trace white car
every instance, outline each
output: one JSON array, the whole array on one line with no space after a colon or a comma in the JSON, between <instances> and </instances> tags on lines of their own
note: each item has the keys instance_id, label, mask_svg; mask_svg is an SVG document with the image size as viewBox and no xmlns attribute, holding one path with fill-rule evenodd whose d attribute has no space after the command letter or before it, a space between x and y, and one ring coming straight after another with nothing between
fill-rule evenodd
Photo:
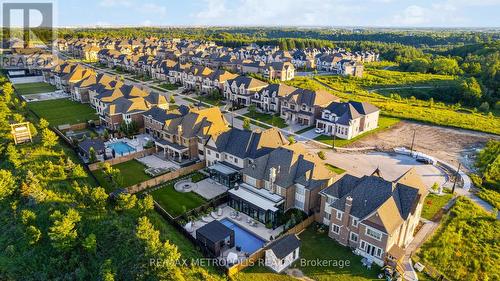
<instances>
[{"instance_id":1,"label":"white car","mask_svg":"<svg viewBox=\"0 0 500 281\"><path fill-rule=\"evenodd\" d=\"M324 131L324 129L318 128L316 128L315 131L315 133L320 134L322 134Z\"/></svg>"}]
</instances>

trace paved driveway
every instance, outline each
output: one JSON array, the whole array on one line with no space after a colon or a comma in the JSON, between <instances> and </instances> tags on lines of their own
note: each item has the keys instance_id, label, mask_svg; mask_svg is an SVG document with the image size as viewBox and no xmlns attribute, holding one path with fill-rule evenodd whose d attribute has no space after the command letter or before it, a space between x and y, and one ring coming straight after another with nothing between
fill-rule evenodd
<instances>
[{"instance_id":1,"label":"paved driveway","mask_svg":"<svg viewBox=\"0 0 500 281\"><path fill-rule=\"evenodd\" d=\"M350 174L357 176L370 175L376 168L380 169L384 178L388 180L394 180L411 168L415 167L417 171L421 176L425 184L430 187L436 182L441 185L445 183L447 179L446 175L439 169L431 165L426 165L418 162L414 159L408 156L397 154L377 152L363 153L344 153L334 152L330 150L324 150L327 157L326 162L343 169L348 170Z\"/></svg>"}]
</instances>

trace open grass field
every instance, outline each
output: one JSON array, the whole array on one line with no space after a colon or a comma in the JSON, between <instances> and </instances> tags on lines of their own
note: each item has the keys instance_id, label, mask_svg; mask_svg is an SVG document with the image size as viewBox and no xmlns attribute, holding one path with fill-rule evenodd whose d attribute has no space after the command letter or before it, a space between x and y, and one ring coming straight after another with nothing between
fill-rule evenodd
<instances>
[{"instance_id":1,"label":"open grass field","mask_svg":"<svg viewBox=\"0 0 500 281\"><path fill-rule=\"evenodd\" d=\"M421 217L422 217L426 219L431 220L438 211L447 204L449 200L453 197L452 194L448 193L444 193L443 195L438 195L431 193L426 197L422 210Z\"/></svg>"},{"instance_id":2,"label":"open grass field","mask_svg":"<svg viewBox=\"0 0 500 281\"><path fill-rule=\"evenodd\" d=\"M300 259L291 266L299 269L308 277L320 281L334 280L345 281L357 281L378 280L377 276L381 269L374 264L371 269L364 268L361 263L362 257L354 255L348 247L343 247L335 241L328 237L327 233L319 233L316 228L316 224L313 224L299 235L302 245L300 249ZM256 281L268 281L291 280L291 277L284 274L278 274L261 265L251 267L236 275L235 279L239 281L249 280ZM337 261L337 266L332 265L328 266L315 266L311 261L317 260ZM343 262L343 266L339 265Z\"/></svg>"},{"instance_id":3,"label":"open grass field","mask_svg":"<svg viewBox=\"0 0 500 281\"><path fill-rule=\"evenodd\" d=\"M244 116L263 122L270 125L275 126L279 128L283 128L288 126L285 121L281 118L277 116L276 115L273 121L273 115L264 113L256 112L252 114L252 113L249 112L244 114Z\"/></svg>"},{"instance_id":4,"label":"open grass field","mask_svg":"<svg viewBox=\"0 0 500 281\"><path fill-rule=\"evenodd\" d=\"M114 165L113 168L116 168L120 170L123 182L123 187L126 187L137 184L152 178L143 171L147 167L135 159L129 161ZM102 170L92 171L100 183L101 187L105 188L106 192L112 192L113 188Z\"/></svg>"},{"instance_id":5,"label":"open grass field","mask_svg":"<svg viewBox=\"0 0 500 281\"><path fill-rule=\"evenodd\" d=\"M397 118L381 116L379 118L378 128L364 133L353 138L349 140L342 139L336 138L335 141L335 147L343 147L374 133L384 130L391 127L401 121ZM321 135L315 138L316 140L332 146L333 140L332 136Z\"/></svg>"},{"instance_id":6,"label":"open grass field","mask_svg":"<svg viewBox=\"0 0 500 281\"><path fill-rule=\"evenodd\" d=\"M431 103L427 101L415 99L402 99L398 100L373 92L369 92L361 87L357 83L352 84L344 83L345 87L335 81L338 79L350 79L336 76L323 76L314 78L298 77L285 83L293 86L302 87L314 90L321 89L325 89L330 91L343 100L351 100L368 102L378 107L382 110L382 114L386 116L422 122L437 125L447 126L491 133L500 134L500 118L480 113L475 113L466 109L459 108L441 103ZM414 79L415 83L422 83L422 80ZM373 83L372 86L377 84Z\"/></svg>"},{"instance_id":7,"label":"open grass field","mask_svg":"<svg viewBox=\"0 0 500 281\"><path fill-rule=\"evenodd\" d=\"M47 83L41 82L36 83L15 84L14 86L15 90L19 95L26 95L44 93L53 92L57 90L58 89L54 86Z\"/></svg>"},{"instance_id":8,"label":"open grass field","mask_svg":"<svg viewBox=\"0 0 500 281\"><path fill-rule=\"evenodd\" d=\"M57 126L63 124L76 124L85 122L89 120L96 120L97 116L94 109L92 109L89 105L76 102L66 99L59 99L55 100L51 100L28 103L28 107L36 113L39 117L47 120L51 126Z\"/></svg>"},{"instance_id":9,"label":"open grass field","mask_svg":"<svg viewBox=\"0 0 500 281\"><path fill-rule=\"evenodd\" d=\"M420 248L415 256L420 262L426 266L431 266L443 274L449 280L500 280L500 263L498 262L500 234L497 229L500 229L500 221L467 198L461 196L452 208L449 214L445 216L439 228L429 240Z\"/></svg>"},{"instance_id":10,"label":"open grass field","mask_svg":"<svg viewBox=\"0 0 500 281\"><path fill-rule=\"evenodd\" d=\"M151 193L155 201L159 204L171 215L175 217L179 216L185 212L195 208L205 203L206 201L203 197L193 192L187 192L185 193L176 191L174 188L174 181L169 181L160 188L152 192ZM191 176L193 182L197 182L205 177L198 173L192 173Z\"/></svg>"}]
</instances>

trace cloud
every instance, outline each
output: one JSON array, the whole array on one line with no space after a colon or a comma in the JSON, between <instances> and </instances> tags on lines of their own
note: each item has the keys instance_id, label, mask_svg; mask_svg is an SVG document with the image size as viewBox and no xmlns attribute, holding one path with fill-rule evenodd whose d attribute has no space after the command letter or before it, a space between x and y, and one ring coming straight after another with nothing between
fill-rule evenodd
<instances>
[{"instance_id":1,"label":"cloud","mask_svg":"<svg viewBox=\"0 0 500 281\"><path fill-rule=\"evenodd\" d=\"M99 3L100 6L105 7L112 7L121 6L130 7L132 4L132 2L127 0L101 0Z\"/></svg>"},{"instance_id":2,"label":"cloud","mask_svg":"<svg viewBox=\"0 0 500 281\"><path fill-rule=\"evenodd\" d=\"M140 10L142 13L151 14L162 15L166 15L167 11L167 7L152 3L145 3L140 6Z\"/></svg>"},{"instance_id":3,"label":"cloud","mask_svg":"<svg viewBox=\"0 0 500 281\"><path fill-rule=\"evenodd\" d=\"M226 7L226 4L224 0L204 0L205 4L206 4L206 8L199 12L192 14L193 17L200 19L215 19L224 16L228 11Z\"/></svg>"},{"instance_id":4,"label":"cloud","mask_svg":"<svg viewBox=\"0 0 500 281\"><path fill-rule=\"evenodd\" d=\"M396 14L393 18L393 24L397 25L408 26L420 25L424 24L428 22L428 11L425 9L419 6L415 5L411 5L406 8L400 13Z\"/></svg>"}]
</instances>

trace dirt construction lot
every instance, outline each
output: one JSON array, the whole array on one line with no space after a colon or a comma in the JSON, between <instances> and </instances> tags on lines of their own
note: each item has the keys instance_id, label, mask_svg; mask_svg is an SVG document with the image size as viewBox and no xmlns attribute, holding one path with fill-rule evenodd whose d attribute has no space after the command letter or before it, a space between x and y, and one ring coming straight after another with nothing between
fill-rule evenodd
<instances>
[{"instance_id":1,"label":"dirt construction lot","mask_svg":"<svg viewBox=\"0 0 500 281\"><path fill-rule=\"evenodd\" d=\"M413 135L415 131L414 149L432 156L436 157L453 165L458 167L458 158L468 171L472 166L473 160L472 158L475 154L476 150L482 148L487 141L491 139L496 139L500 140L500 136L466 130L449 128L405 121L402 121L390 129L368 136L351 144L347 147L363 147L374 146L386 150L402 146L411 147Z\"/></svg>"}]
</instances>

